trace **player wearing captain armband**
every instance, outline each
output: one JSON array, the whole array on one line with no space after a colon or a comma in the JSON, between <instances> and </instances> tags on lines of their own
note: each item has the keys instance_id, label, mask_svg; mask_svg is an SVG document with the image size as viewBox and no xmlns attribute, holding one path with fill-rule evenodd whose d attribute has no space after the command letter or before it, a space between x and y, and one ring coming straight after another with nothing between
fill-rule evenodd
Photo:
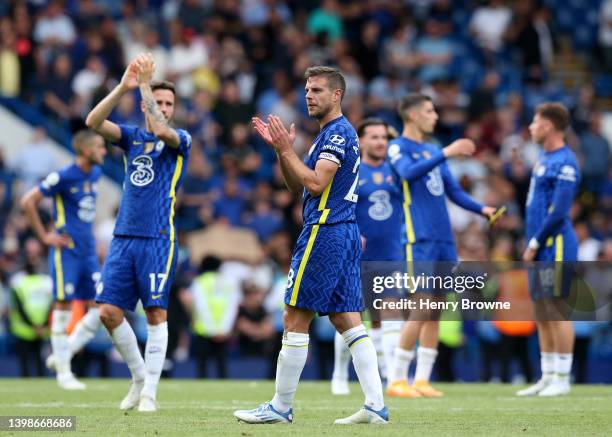
<instances>
[{"instance_id":1,"label":"player wearing captain armband","mask_svg":"<svg viewBox=\"0 0 612 437\"><path fill-rule=\"evenodd\" d=\"M580 179L580 174L576 157L565 143L565 133L570 124L568 110L560 103L546 103L537 107L535 115L529 129L533 141L544 148L533 170L526 205L526 237L528 244L523 256L523 261L537 261L535 269L529 271L529 289L535 305L541 360L542 377L536 384L518 392L518 396L557 396L569 393L574 341L573 321L567 320L561 309L570 292L572 266L568 262L577 261L578 242L569 214Z\"/></svg>"},{"instance_id":2,"label":"player wearing captain armband","mask_svg":"<svg viewBox=\"0 0 612 437\"><path fill-rule=\"evenodd\" d=\"M76 155L75 162L59 171L51 173L38 185L25 194L21 203L30 224L39 239L49 247L49 271L53 281L53 295L55 301L52 314L51 331L52 354L47 358L47 366L56 372L59 387L69 390L85 389L85 384L77 380L71 372L70 363L72 356L82 349L95 335L100 325L99 313L94 301L97 283L100 279L100 268L96 253L96 247L93 230L98 182L102 172L100 166L103 162L106 150L103 138L91 131L80 131L74 135L72 145ZM43 226L37 207L43 197L53 198L55 231L49 233ZM72 314L72 300L77 299L87 301L89 309L68 338L67 330Z\"/></svg>"},{"instance_id":3,"label":"player wearing captain armband","mask_svg":"<svg viewBox=\"0 0 612 437\"><path fill-rule=\"evenodd\" d=\"M362 259L365 263L403 261L403 247L401 243L401 227L403 222L402 195L394 173L388 160L386 160L389 137L396 132L381 119L369 118L360 123L357 129L362 155L359 173L359 198L357 204L357 221L364 248ZM377 320L372 316L370 335L376 349L381 375L385 379L386 369L391 366L394 351L397 346L403 321L398 320ZM331 384L332 394L339 395L349 394L348 369L350 362L350 354L341 335L337 332L334 344L335 353L334 368ZM372 295L371 290L365 295Z\"/></svg>"},{"instance_id":4,"label":"player wearing captain armband","mask_svg":"<svg viewBox=\"0 0 612 437\"><path fill-rule=\"evenodd\" d=\"M359 231L356 222L356 210L360 155L359 144L355 130L341 112L341 102L346 87L344 78L338 69L328 67L311 67L306 72L306 99L309 115L317 119L321 129L303 163L291 148L295 139L295 126L287 131L278 117L271 114L266 124L256 116L253 120L255 130L276 151L286 185L294 193L303 192L303 209L304 227L294 249L285 296L284 333L277 366L275 395L271 400L252 410L240 410L233 412L236 419L249 423L288 423L293 421L293 401L308 352L309 338L309 327L316 313L327 314L349 348L365 398L364 406L350 417L336 420L336 424L376 423L383 424L388 422L388 412L384 402L375 349L361 321L361 312L364 308L361 290L360 269L361 247Z\"/></svg>"},{"instance_id":5,"label":"player wearing captain armband","mask_svg":"<svg viewBox=\"0 0 612 437\"><path fill-rule=\"evenodd\" d=\"M177 250L174 216L176 193L181 185L191 146L191 137L186 131L171 127L175 106L174 84L168 82L151 80L155 67L151 54L142 54L129 64L119 85L108 94L89 114L86 124L123 150L126 167L123 195L109 252L103 268L102 280L96 300L100 304L100 315L103 323L111 335L113 342L130 369L132 381L127 395L119 405L122 410L138 407L139 412L153 412L157 410L156 393L166 353L168 339L167 320L168 294L170 290L177 260ZM122 96L136 88L140 90L147 129L110 122L107 118ZM147 338L144 360L139 350L135 334L124 316L124 310L133 311L139 299L142 303L147 317Z\"/></svg>"},{"instance_id":6,"label":"player wearing captain armband","mask_svg":"<svg viewBox=\"0 0 612 437\"><path fill-rule=\"evenodd\" d=\"M390 142L388 153L390 162L399 182L403 197L404 218L405 256L409 275L446 275L443 264L457 261L454 239L446 204L446 197L464 209L490 218L496 214L496 208L479 204L465 193L448 169L446 159L457 156L471 156L475 150L475 144L469 139L460 139L442 149L426 142L433 133L438 117L430 97L415 93L402 98L399 105L399 114L404 123L402 136ZM437 353L440 311L413 310L402 330L399 345L395 352L393 364L388 371L389 384L387 388L387 395L401 397L437 397L443 394L430 385L429 381ZM444 290L417 290L416 298L430 300L445 300ZM419 344L416 354L417 363L414 386L408 384L408 369L415 356L414 348L418 338ZM433 270L423 268L423 262L433 266ZM414 271L415 262L420 271Z\"/></svg>"}]
</instances>

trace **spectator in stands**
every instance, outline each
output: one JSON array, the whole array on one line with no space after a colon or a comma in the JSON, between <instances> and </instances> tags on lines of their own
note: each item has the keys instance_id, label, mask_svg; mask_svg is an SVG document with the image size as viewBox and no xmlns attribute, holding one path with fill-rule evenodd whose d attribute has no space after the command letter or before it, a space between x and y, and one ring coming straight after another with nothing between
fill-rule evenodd
<instances>
[{"instance_id":1,"label":"spectator in stands","mask_svg":"<svg viewBox=\"0 0 612 437\"><path fill-rule=\"evenodd\" d=\"M56 54L61 52L73 44L76 38L76 30L70 17L65 14L62 0L51 0L48 4L42 15L36 23L33 34L35 40L40 46L43 52L43 56L47 62Z\"/></svg>"},{"instance_id":2,"label":"spectator in stands","mask_svg":"<svg viewBox=\"0 0 612 437\"><path fill-rule=\"evenodd\" d=\"M607 178L608 167L611 162L611 147L609 143L602 134L601 113L597 111L593 111L590 117L589 129L580 136L580 148L583 156L583 160L582 172L583 176L582 181L583 187L588 191L598 195L602 190Z\"/></svg>"},{"instance_id":3,"label":"spectator in stands","mask_svg":"<svg viewBox=\"0 0 612 437\"><path fill-rule=\"evenodd\" d=\"M418 77L423 83L429 83L437 79L445 79L449 74L449 66L452 60L454 52L456 48L449 35L451 29L449 25L432 18L429 18L425 24L423 36L417 39L415 47L415 51L421 64Z\"/></svg>"},{"instance_id":4,"label":"spectator in stands","mask_svg":"<svg viewBox=\"0 0 612 437\"><path fill-rule=\"evenodd\" d=\"M602 66L605 73L612 74L612 0L605 0L601 3L599 15L600 20L599 27L599 42L603 60Z\"/></svg>"},{"instance_id":5,"label":"spectator in stands","mask_svg":"<svg viewBox=\"0 0 612 437\"><path fill-rule=\"evenodd\" d=\"M15 31L11 23L7 18L0 20L0 96L9 97L17 97L20 92L20 81L21 75L19 58L17 52L17 39Z\"/></svg>"},{"instance_id":6,"label":"spectator in stands","mask_svg":"<svg viewBox=\"0 0 612 437\"><path fill-rule=\"evenodd\" d=\"M73 76L72 64L68 55L63 53L57 56L53 61L51 70L46 77L43 90L43 100L46 111L50 116L59 118L63 120L69 120L79 115L78 107L74 92L72 89L72 74Z\"/></svg>"},{"instance_id":7,"label":"spectator in stands","mask_svg":"<svg viewBox=\"0 0 612 437\"><path fill-rule=\"evenodd\" d=\"M470 32L474 37L477 45L482 49L485 54L501 52L504 47L503 36L507 29L512 19L512 13L510 9L506 7L502 0L485 0L482 5L476 8L474 12L469 26Z\"/></svg>"},{"instance_id":8,"label":"spectator in stands","mask_svg":"<svg viewBox=\"0 0 612 437\"><path fill-rule=\"evenodd\" d=\"M307 21L307 29L311 35L317 35L323 33L327 35L332 42L343 36L343 23L341 18L339 5L337 0L323 0L320 7L311 12Z\"/></svg>"},{"instance_id":9,"label":"spectator in stands","mask_svg":"<svg viewBox=\"0 0 612 437\"><path fill-rule=\"evenodd\" d=\"M106 67L98 56L91 56L87 59L85 68L76 73L72 82L72 90L77 100L77 109L79 114L84 117L88 113L92 106L92 98L94 91L102 85L106 77Z\"/></svg>"},{"instance_id":10,"label":"spectator in stands","mask_svg":"<svg viewBox=\"0 0 612 437\"><path fill-rule=\"evenodd\" d=\"M213 207L215 220L234 226L241 226L243 223L242 215L245 209L246 202L239 189L238 181L235 179L228 179L224 181L223 192L219 198L214 201Z\"/></svg>"},{"instance_id":11,"label":"spectator in stands","mask_svg":"<svg viewBox=\"0 0 612 437\"><path fill-rule=\"evenodd\" d=\"M57 169L58 165L55 154L53 145L44 127L39 126L35 128L31 139L15 157L11 163L12 168L19 178L21 182L19 193L32 187L48 174Z\"/></svg>"}]
</instances>

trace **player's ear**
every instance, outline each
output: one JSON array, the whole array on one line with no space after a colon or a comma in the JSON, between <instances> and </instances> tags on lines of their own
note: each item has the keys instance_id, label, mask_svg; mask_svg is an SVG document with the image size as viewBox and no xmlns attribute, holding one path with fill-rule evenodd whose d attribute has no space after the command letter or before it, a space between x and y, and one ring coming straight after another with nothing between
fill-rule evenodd
<instances>
[{"instance_id":1,"label":"player's ear","mask_svg":"<svg viewBox=\"0 0 612 437\"><path fill-rule=\"evenodd\" d=\"M145 113L144 101L142 99L140 103L141 112Z\"/></svg>"}]
</instances>

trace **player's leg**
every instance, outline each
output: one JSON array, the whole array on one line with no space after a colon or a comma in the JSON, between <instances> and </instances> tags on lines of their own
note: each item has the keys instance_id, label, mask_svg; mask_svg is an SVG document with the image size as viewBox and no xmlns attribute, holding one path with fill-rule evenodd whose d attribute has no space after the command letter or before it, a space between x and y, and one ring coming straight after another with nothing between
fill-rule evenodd
<instances>
[{"instance_id":1,"label":"player's leg","mask_svg":"<svg viewBox=\"0 0 612 437\"><path fill-rule=\"evenodd\" d=\"M78 381L71 372L70 363L71 356L68 341L67 328L72 316L72 301L75 283L78 277L78 270L70 251L66 249L52 248L53 255L49 257L50 272L53 279L53 291L55 302L53 307L51 329L51 337L52 353L55 358L57 379L58 385L62 388L70 390L77 390L84 389L85 385Z\"/></svg>"},{"instance_id":2,"label":"player's leg","mask_svg":"<svg viewBox=\"0 0 612 437\"><path fill-rule=\"evenodd\" d=\"M331 391L333 395L346 395L350 394L350 390L348 381L349 377L349 370L351 355L349 350L341 334L336 331L334 339L334 365L331 383Z\"/></svg>"},{"instance_id":3,"label":"player's leg","mask_svg":"<svg viewBox=\"0 0 612 437\"><path fill-rule=\"evenodd\" d=\"M401 332L399 342L394 354L393 364L389 370L389 383L387 389L387 395L395 397L404 397L408 398L421 397L420 393L408 384L408 372L410 364L415 357L415 353L414 349L421 330L427 319L420 310L412 310L408 321L405 322ZM423 297L422 295L417 295L417 301Z\"/></svg>"},{"instance_id":4,"label":"player's leg","mask_svg":"<svg viewBox=\"0 0 612 437\"><path fill-rule=\"evenodd\" d=\"M430 377L438 354L439 320L431 320L424 323L420 333L419 341L419 345L417 349L417 357L414 381L414 388L418 390L421 395L427 397L438 397L443 396L442 392L433 388L430 384Z\"/></svg>"},{"instance_id":5,"label":"player's leg","mask_svg":"<svg viewBox=\"0 0 612 437\"><path fill-rule=\"evenodd\" d=\"M378 368L376 350L361 320L360 312L342 312L330 314L330 320L341 334L352 355L353 363L363 392L365 397L364 408L353 415L335 422L337 424L370 423L386 423L388 419L388 412L384 403L382 384Z\"/></svg>"},{"instance_id":6,"label":"player's leg","mask_svg":"<svg viewBox=\"0 0 612 437\"><path fill-rule=\"evenodd\" d=\"M68 340L70 348L71 356L73 356L77 353L94 337L101 325L99 309L95 302L96 288L101 279L100 267L96 255L94 255L82 261L83 267L81 277L76 289L76 295L78 299L87 301L87 312L76 325Z\"/></svg>"},{"instance_id":7,"label":"player's leg","mask_svg":"<svg viewBox=\"0 0 612 437\"><path fill-rule=\"evenodd\" d=\"M379 367L379 372L382 379L387 379L387 374L386 363L384 359L383 350L383 335L382 326L380 320L372 320L370 327L370 336L377 354L378 365Z\"/></svg>"},{"instance_id":8,"label":"player's leg","mask_svg":"<svg viewBox=\"0 0 612 437\"><path fill-rule=\"evenodd\" d=\"M139 261L135 267L135 275L137 279L139 297L147 314L147 339L144 356L145 366L145 380L138 409L142 412L153 412L157 410L157 390L166 356L168 340L167 307L178 255L178 245L171 240L142 238L135 241L135 247L140 254Z\"/></svg>"},{"instance_id":9,"label":"player's leg","mask_svg":"<svg viewBox=\"0 0 612 437\"><path fill-rule=\"evenodd\" d=\"M99 305L100 320L110 334L116 348L129 368L132 377L130 387L126 396L120 404L120 409L125 410L133 408L138 404L142 388L144 384L145 370L144 361L139 349L137 340L134 331L124 316L124 310L134 310L138 299L137 285L134 279L132 254L130 250L134 239L116 237L112 240L102 273L102 281L98 286L96 301Z\"/></svg>"},{"instance_id":10,"label":"player's leg","mask_svg":"<svg viewBox=\"0 0 612 437\"><path fill-rule=\"evenodd\" d=\"M541 299L535 301L535 306L536 322L540 352L541 378L533 385L524 389L520 390L516 393L519 396L531 396L539 394L543 390L552 382L554 375L555 356L554 349L554 336L551 323L547 318L546 304L545 300Z\"/></svg>"},{"instance_id":11,"label":"player's leg","mask_svg":"<svg viewBox=\"0 0 612 437\"><path fill-rule=\"evenodd\" d=\"M247 423L289 423L293 421L292 406L301 374L307 359L309 340L309 326L315 314L309 310L286 305L284 316L284 330L281 350L279 354L277 365L275 393L272 401L261 404L258 408L251 410L240 410L233 412L236 418Z\"/></svg>"},{"instance_id":12,"label":"player's leg","mask_svg":"<svg viewBox=\"0 0 612 437\"><path fill-rule=\"evenodd\" d=\"M573 357L573 352L575 336L572 321L560 320L548 321L553 344L553 367L554 371L553 376L549 384L543 390L538 393L541 396L556 396L568 394L571 390L570 379Z\"/></svg>"}]
</instances>

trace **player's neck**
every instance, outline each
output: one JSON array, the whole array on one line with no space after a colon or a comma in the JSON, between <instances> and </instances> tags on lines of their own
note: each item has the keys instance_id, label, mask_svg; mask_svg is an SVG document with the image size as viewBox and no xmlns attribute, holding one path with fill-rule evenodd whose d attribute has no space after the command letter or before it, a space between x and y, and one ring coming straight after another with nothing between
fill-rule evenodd
<instances>
[{"instance_id":1,"label":"player's neck","mask_svg":"<svg viewBox=\"0 0 612 437\"><path fill-rule=\"evenodd\" d=\"M324 129L322 128L331 121L343 115L341 109L339 108L334 108L327 114L322 118L319 121L319 122L320 129Z\"/></svg>"},{"instance_id":2,"label":"player's neck","mask_svg":"<svg viewBox=\"0 0 612 437\"><path fill-rule=\"evenodd\" d=\"M547 152L552 152L564 147L565 143L564 138L562 135L551 135L550 137L546 139L542 145L543 149Z\"/></svg>"},{"instance_id":3,"label":"player's neck","mask_svg":"<svg viewBox=\"0 0 612 437\"><path fill-rule=\"evenodd\" d=\"M362 163L372 167L376 167L380 166L384 162L384 158L380 159L373 158L364 153L362 157Z\"/></svg>"},{"instance_id":4,"label":"player's neck","mask_svg":"<svg viewBox=\"0 0 612 437\"><path fill-rule=\"evenodd\" d=\"M420 130L419 130L417 126L412 124L405 124L402 132L402 136L414 141L421 143L423 143L425 139L424 133Z\"/></svg>"},{"instance_id":5,"label":"player's neck","mask_svg":"<svg viewBox=\"0 0 612 437\"><path fill-rule=\"evenodd\" d=\"M93 163L92 163L84 157L80 156L77 156L75 162L77 166L78 167L85 173L90 173L92 169L93 165Z\"/></svg>"}]
</instances>

